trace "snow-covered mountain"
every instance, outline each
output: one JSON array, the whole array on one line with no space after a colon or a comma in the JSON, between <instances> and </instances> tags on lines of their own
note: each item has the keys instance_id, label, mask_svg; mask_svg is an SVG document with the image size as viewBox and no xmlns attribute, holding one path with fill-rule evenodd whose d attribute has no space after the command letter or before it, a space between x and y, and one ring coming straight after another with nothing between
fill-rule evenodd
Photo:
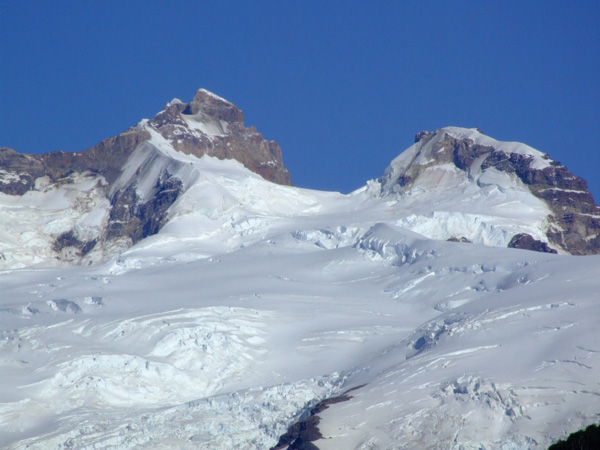
<instances>
[{"instance_id":1,"label":"snow-covered mountain","mask_svg":"<svg viewBox=\"0 0 600 450\"><path fill-rule=\"evenodd\" d=\"M416 143L396 158L381 178L348 195L291 187L277 144L265 141L253 128L244 128L241 112L231 103L201 89L188 105L174 99L155 117L80 154L21 155L6 149L0 152L0 208L2 267L0 274L0 444L5 448L146 448L267 449L275 446L290 426L306 418L321 400L335 398L308 421L319 428L308 433L318 449L543 449L553 441L600 418L600 335L595 322L600 313L600 257L568 255L598 252L598 211L583 181L540 152L522 144L495 141L476 130L450 127L417 135ZM289 440L279 447L301 448Z\"/></svg>"},{"instance_id":2,"label":"snow-covered mountain","mask_svg":"<svg viewBox=\"0 0 600 450\"><path fill-rule=\"evenodd\" d=\"M40 155L19 154L9 148L0 148L0 193L9 194L0 198L0 206L5 212L0 219L4 235L0 237L0 267L24 267L32 264L67 263L91 264L103 261L159 230L167 220L167 211L174 201L192 185L197 174L191 156L209 155L222 159L235 159L270 181L290 185L289 171L283 166L280 149L275 142L267 141L253 127L245 128L243 113L233 104L201 88L190 103L173 100L151 120L142 120L138 125L115 137L107 139L90 149L79 153L56 152Z\"/></svg>"},{"instance_id":3,"label":"snow-covered mountain","mask_svg":"<svg viewBox=\"0 0 600 450\"><path fill-rule=\"evenodd\" d=\"M397 194L403 197L403 203L416 212L407 218L404 225L434 239L463 238L486 245L517 247L541 251L556 251L574 254L598 254L600 250L600 208L596 206L584 180L571 174L566 168L548 156L524 144L512 142L500 142L486 136L476 129L446 127L431 133L423 132L417 135L415 144L396 158L380 180L383 195ZM464 229L469 229L468 236L457 236ZM468 212L466 217L454 212Z\"/></svg>"}]
</instances>

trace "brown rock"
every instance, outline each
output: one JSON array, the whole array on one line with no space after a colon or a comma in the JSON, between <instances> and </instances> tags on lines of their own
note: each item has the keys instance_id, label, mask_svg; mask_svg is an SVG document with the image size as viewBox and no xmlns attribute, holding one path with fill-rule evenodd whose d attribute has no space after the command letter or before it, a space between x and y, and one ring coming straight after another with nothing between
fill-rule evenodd
<instances>
[{"instance_id":1,"label":"brown rock","mask_svg":"<svg viewBox=\"0 0 600 450\"><path fill-rule=\"evenodd\" d=\"M9 148L0 148L0 193L19 196L35 188L36 178L47 177L49 185L59 186L73 182L72 174L81 173L100 177L99 189L107 195L111 192L109 217L101 236L88 242L80 240L75 230L70 230L54 237L53 248L58 257L73 262L89 253L97 246L110 241L133 244L142 239L158 232L165 222L167 210L183 192L183 182L167 173L161 173L152 190L151 198L143 200L137 197L135 180L115 192L111 188L119 178L128 160L136 148L151 138L151 133L143 126L136 126L119 135L104 140L93 147L84 151L73 153L59 151L37 155L21 154ZM147 121L147 125L161 134L176 150L197 156L208 155L223 159L235 159L264 178L279 184L291 185L289 173L283 165L281 151L276 142L266 140L254 127L245 128L243 112L231 103L204 90L199 90L190 103L171 102L151 120Z\"/></svg>"},{"instance_id":2,"label":"brown rock","mask_svg":"<svg viewBox=\"0 0 600 450\"><path fill-rule=\"evenodd\" d=\"M600 208L595 203L585 180L572 174L566 167L555 161L550 161L550 166L540 170L532 167L533 156L499 151L493 147L479 145L468 139L458 139L446 134L443 140L437 143L433 153L435 160L432 164L439 164L449 162L449 158L460 169L468 172L473 162L482 155L487 155L481 165L482 170L491 167L507 173L514 173L528 187L532 194L545 202L553 213L548 216L549 227L546 234L550 243L574 255L600 254ZM418 141L428 142L436 133L421 132L417 135ZM526 239L521 245L532 246L539 251L547 251L538 245L531 243ZM409 176L405 175L398 180L400 185L407 185L410 181ZM443 148L447 151L434 151ZM411 175L417 177L418 173Z\"/></svg>"},{"instance_id":3,"label":"brown rock","mask_svg":"<svg viewBox=\"0 0 600 450\"><path fill-rule=\"evenodd\" d=\"M229 102L201 89L196 94L190 103L171 102L148 123L155 129L179 151L197 156L207 155L223 159L235 159L252 171L273 182L285 185L292 185L289 173L283 164L281 150L276 142L266 140L253 126L245 128L243 112ZM202 128L209 131L203 133Z\"/></svg>"}]
</instances>

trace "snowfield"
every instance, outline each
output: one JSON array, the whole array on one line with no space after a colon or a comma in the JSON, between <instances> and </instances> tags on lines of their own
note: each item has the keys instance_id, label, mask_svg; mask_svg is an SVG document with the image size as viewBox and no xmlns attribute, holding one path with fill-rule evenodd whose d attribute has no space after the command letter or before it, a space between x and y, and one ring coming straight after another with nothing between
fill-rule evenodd
<instances>
[{"instance_id":1,"label":"snowfield","mask_svg":"<svg viewBox=\"0 0 600 450\"><path fill-rule=\"evenodd\" d=\"M18 249L27 244L44 256L44 234L30 224L43 217L41 227L61 229L62 221L80 223L85 232L96 233L108 206L80 186L101 181L83 179L68 193L39 190L31 193L32 203L17 204L7 196L0 198L0 221L13 241L2 238L3 252L11 261L0 274L0 446L7 449L270 449L284 432L320 401L354 388L348 401L336 403L320 413L322 439L313 442L320 450L347 449L545 449L552 442L600 419L600 256L575 257L503 248L516 232L526 232L541 240L545 205L501 174L490 172L473 182L432 175L411 193L393 193L388 178L347 195L281 186L266 181L235 162L181 155L155 135L134 153L121 182L124 187L143 164L153 168L137 184L141 195L147 195L160 167L180 175L186 191L169 210L169 223L157 234L95 266L41 267L29 252L19 260ZM84 205L77 215L67 215L75 198ZM397 159L386 173L391 174L401 161ZM463 237L474 243L446 241Z\"/></svg>"}]
</instances>

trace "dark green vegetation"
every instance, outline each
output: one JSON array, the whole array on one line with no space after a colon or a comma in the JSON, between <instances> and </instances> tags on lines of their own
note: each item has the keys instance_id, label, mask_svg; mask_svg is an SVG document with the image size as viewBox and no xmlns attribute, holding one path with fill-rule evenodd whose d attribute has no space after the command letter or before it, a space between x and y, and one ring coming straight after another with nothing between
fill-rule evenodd
<instances>
[{"instance_id":1,"label":"dark green vegetation","mask_svg":"<svg viewBox=\"0 0 600 450\"><path fill-rule=\"evenodd\" d=\"M590 425L584 430L573 433L564 441L560 441L550 446L548 450L596 450L600 449L600 425Z\"/></svg>"}]
</instances>

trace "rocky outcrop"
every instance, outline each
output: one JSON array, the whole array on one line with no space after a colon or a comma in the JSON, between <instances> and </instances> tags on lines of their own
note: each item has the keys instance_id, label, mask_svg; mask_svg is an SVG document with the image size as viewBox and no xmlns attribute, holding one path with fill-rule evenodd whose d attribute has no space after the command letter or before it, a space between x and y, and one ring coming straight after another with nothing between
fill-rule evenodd
<instances>
[{"instance_id":1,"label":"rocky outcrop","mask_svg":"<svg viewBox=\"0 0 600 450\"><path fill-rule=\"evenodd\" d=\"M200 89L189 104L176 100L170 102L159 114L149 121L149 125L155 129L179 151L197 156L207 155L223 159L235 159L254 172L266 179L282 185L291 185L290 176L282 161L281 150L276 142L265 140L255 127L245 128L243 112L231 103L205 90Z\"/></svg>"},{"instance_id":2,"label":"rocky outcrop","mask_svg":"<svg viewBox=\"0 0 600 450\"><path fill-rule=\"evenodd\" d=\"M83 214L90 213L93 207L89 192L75 191L71 187L83 178L97 181L93 188L95 203L98 196L103 196L108 205L108 210L100 231L91 233L76 226L66 231L61 229L50 236L52 240L51 249L59 259L71 262L93 262L102 256L102 248L109 246L118 249L123 249L150 235L157 233L166 222L168 209L185 190L184 182L168 168L181 168L182 162L171 160L150 144L153 132L158 132L175 150L200 157L206 155L224 159L236 159L249 169L275 183L291 185L289 173L283 165L281 151L276 142L268 141L253 127L245 128L243 112L231 103L201 88L189 104L173 100L152 119L143 121L121 134L107 139L84 151L73 153L58 151L40 155L22 154L8 148L0 148L0 192L12 196L21 196L31 191L46 192L52 189L67 188ZM153 186L150 192L142 196L138 191L138 182L142 179ZM162 169L155 174L158 164ZM156 177L148 181L147 176Z\"/></svg>"},{"instance_id":3,"label":"rocky outcrop","mask_svg":"<svg viewBox=\"0 0 600 450\"><path fill-rule=\"evenodd\" d=\"M3 146L0 150L0 192L10 195L22 195L33 187L36 178L43 175L45 171L45 167L40 159L34 155L28 155L20 154L12 149Z\"/></svg>"},{"instance_id":4,"label":"rocky outcrop","mask_svg":"<svg viewBox=\"0 0 600 450\"><path fill-rule=\"evenodd\" d=\"M311 408L307 417L295 423L289 427L287 432L281 436L276 446L273 447L269 450L320 450L313 442L323 438L318 426L320 422L319 414L332 405L350 400L353 397L347 394L353 391L361 388L365 385L361 385L348 390L338 396L325 399L321 401Z\"/></svg>"},{"instance_id":5,"label":"rocky outcrop","mask_svg":"<svg viewBox=\"0 0 600 450\"><path fill-rule=\"evenodd\" d=\"M537 240L530 235L523 233L519 233L521 234L514 235L508 245L509 248L513 248L536 251L540 252L549 253L558 253L555 249L550 248L547 243Z\"/></svg>"},{"instance_id":6,"label":"rocky outcrop","mask_svg":"<svg viewBox=\"0 0 600 450\"><path fill-rule=\"evenodd\" d=\"M21 154L9 148L0 148L0 192L11 195L21 195L34 188L35 180L41 177L48 177L51 183L67 183L66 177L73 173L80 172L88 172L102 176L110 183L116 180L120 173L123 166L135 148L141 143L149 139L150 135L147 131L137 128L133 128L117 136L106 139L90 149L80 152L73 153L58 151L38 155L30 154Z\"/></svg>"},{"instance_id":7,"label":"rocky outcrop","mask_svg":"<svg viewBox=\"0 0 600 450\"><path fill-rule=\"evenodd\" d=\"M144 201L138 196L135 183L128 186L125 190L116 192L111 199L110 219L105 234L106 239L113 240L124 238L129 238L133 244L146 237L156 234L165 222L167 210L175 201L183 191L183 184L181 180L175 177L171 177L165 172L156 182L155 191L148 201Z\"/></svg>"},{"instance_id":8,"label":"rocky outcrop","mask_svg":"<svg viewBox=\"0 0 600 450\"><path fill-rule=\"evenodd\" d=\"M415 140L417 146L423 147L430 142L435 142L427 155L428 161L423 164L416 164L396 175L396 184L400 190L409 189L413 181L430 167L451 164L465 172L467 179L472 179L475 171L480 173L490 169L516 176L531 193L546 204L551 212L547 219L548 225L546 235L550 244L574 255L600 254L600 209L595 203L585 180L572 174L567 168L556 161L552 161L549 156L528 148L532 151L518 151L518 146L512 145L513 151L485 144L493 140L477 133L485 138L482 143L465 137L456 137L442 129L432 132L424 131L416 135ZM545 247L520 236L514 236L512 246L540 251L548 251ZM522 148L527 147L519 143Z\"/></svg>"}]
</instances>

